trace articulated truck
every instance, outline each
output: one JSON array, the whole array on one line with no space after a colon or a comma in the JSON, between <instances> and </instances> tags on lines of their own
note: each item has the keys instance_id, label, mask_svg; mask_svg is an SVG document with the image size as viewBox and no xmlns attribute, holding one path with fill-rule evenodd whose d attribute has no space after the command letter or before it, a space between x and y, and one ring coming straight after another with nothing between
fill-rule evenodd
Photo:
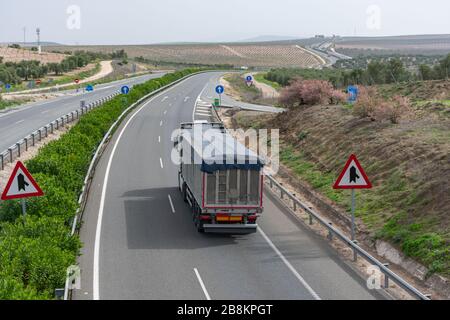
<instances>
[{"instance_id":1,"label":"articulated truck","mask_svg":"<svg viewBox=\"0 0 450 320\"><path fill-rule=\"evenodd\" d=\"M180 190L184 199L191 207L194 224L199 232L235 234L247 234L256 232L257 228L256 221L263 211L262 197L263 193L263 170L264 162L259 156L241 144L229 134L221 123L210 123L202 121L191 123L183 123L175 141L180 161L178 178Z\"/></svg>"}]
</instances>

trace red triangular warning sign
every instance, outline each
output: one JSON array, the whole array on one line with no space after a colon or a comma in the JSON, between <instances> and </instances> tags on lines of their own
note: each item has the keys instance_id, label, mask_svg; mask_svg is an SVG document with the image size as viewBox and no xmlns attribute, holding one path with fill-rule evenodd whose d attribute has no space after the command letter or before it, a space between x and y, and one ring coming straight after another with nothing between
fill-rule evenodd
<instances>
[{"instance_id":1,"label":"red triangular warning sign","mask_svg":"<svg viewBox=\"0 0 450 320\"><path fill-rule=\"evenodd\" d=\"M373 187L362 167L357 159L355 155L352 154L348 160L343 170L339 176L333 187L335 189L369 189Z\"/></svg>"},{"instance_id":2,"label":"red triangular warning sign","mask_svg":"<svg viewBox=\"0 0 450 320\"><path fill-rule=\"evenodd\" d=\"M28 171L22 163L18 161L1 196L1 200L7 200L40 196L45 195L36 182Z\"/></svg>"}]
</instances>

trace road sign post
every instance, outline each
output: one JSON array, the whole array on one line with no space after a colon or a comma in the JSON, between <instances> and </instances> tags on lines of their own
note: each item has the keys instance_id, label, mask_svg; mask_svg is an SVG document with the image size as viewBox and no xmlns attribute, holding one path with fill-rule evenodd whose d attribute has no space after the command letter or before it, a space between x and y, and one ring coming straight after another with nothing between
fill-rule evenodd
<instances>
[{"instance_id":1,"label":"road sign post","mask_svg":"<svg viewBox=\"0 0 450 320\"><path fill-rule=\"evenodd\" d=\"M45 195L29 172L22 163L23 162L18 161L13 171L1 196L1 200L21 199L21 204L23 217L26 218L26 205L25 198L41 196Z\"/></svg>"},{"instance_id":2,"label":"road sign post","mask_svg":"<svg viewBox=\"0 0 450 320\"><path fill-rule=\"evenodd\" d=\"M224 92L224 87L222 85L218 85L218 87L217 85L215 89L216 93L220 96L219 97L220 106L222 106L222 103L221 96Z\"/></svg>"},{"instance_id":3,"label":"road sign post","mask_svg":"<svg viewBox=\"0 0 450 320\"><path fill-rule=\"evenodd\" d=\"M250 75L249 74L246 78L246 82L247 86L248 86L250 87L253 83L253 77Z\"/></svg>"},{"instance_id":4,"label":"road sign post","mask_svg":"<svg viewBox=\"0 0 450 320\"><path fill-rule=\"evenodd\" d=\"M372 188L372 185L363 169L355 155L352 154L348 160L343 170L333 186L334 189L351 189L351 240L354 241L355 239L355 220L356 200L355 189L368 189Z\"/></svg>"},{"instance_id":5,"label":"road sign post","mask_svg":"<svg viewBox=\"0 0 450 320\"><path fill-rule=\"evenodd\" d=\"M21 199L22 211L22 213L25 220L26 214L26 203L25 199Z\"/></svg>"},{"instance_id":6,"label":"road sign post","mask_svg":"<svg viewBox=\"0 0 450 320\"><path fill-rule=\"evenodd\" d=\"M348 86L347 90L348 94L348 101L349 103L353 103L357 101L359 91L357 86Z\"/></svg>"},{"instance_id":7,"label":"road sign post","mask_svg":"<svg viewBox=\"0 0 450 320\"><path fill-rule=\"evenodd\" d=\"M125 95L129 93L130 89L129 87L125 85L126 86L122 86L121 89L121 93Z\"/></svg>"}]
</instances>

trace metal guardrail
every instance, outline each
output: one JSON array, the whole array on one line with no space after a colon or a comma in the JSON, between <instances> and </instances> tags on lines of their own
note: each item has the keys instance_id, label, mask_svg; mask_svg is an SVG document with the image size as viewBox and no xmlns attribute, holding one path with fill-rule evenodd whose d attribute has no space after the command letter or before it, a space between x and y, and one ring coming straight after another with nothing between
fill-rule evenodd
<instances>
[{"instance_id":1,"label":"metal guardrail","mask_svg":"<svg viewBox=\"0 0 450 320\"><path fill-rule=\"evenodd\" d=\"M121 92L117 91L105 97L100 99L60 117L46 125L34 131L22 139L18 141L7 149L0 153L0 171L4 170L6 164L15 162L24 152L28 151L28 148L34 146L45 138L64 127L68 124L78 120L84 115L93 109L112 99Z\"/></svg>"},{"instance_id":2,"label":"metal guardrail","mask_svg":"<svg viewBox=\"0 0 450 320\"><path fill-rule=\"evenodd\" d=\"M410 294L415 297L421 300L430 300L429 296L422 293L417 289L391 270L384 264L371 255L366 251L357 245L357 241L353 241L347 237L339 230L332 226L332 223L328 221L312 210L305 204L298 199L270 175L266 175L265 181L271 189L278 188L281 200L285 200L285 195L292 203L294 212L299 208L300 208L306 212L309 216L309 224L312 225L314 220L318 221L321 225L327 229L328 233L328 238L330 241L335 237L339 239L353 250L353 260L356 261L359 255L360 256L373 265L377 266L384 275L384 287L389 288L389 280L391 280ZM223 122L214 105L213 108L213 117L218 121L223 123Z\"/></svg>"},{"instance_id":3,"label":"metal guardrail","mask_svg":"<svg viewBox=\"0 0 450 320\"><path fill-rule=\"evenodd\" d=\"M111 126L110 128L104 136L93 156L87 173L85 177L81 193L78 200L78 209L72 222L71 235L72 236L76 233L78 221L82 221L82 215L86 206L87 198L90 187L95 171L96 166L110 138L117 127L128 114L129 112L148 99L185 80L193 76L200 74L214 71L213 69L208 71L202 71L190 74L167 85L155 90L141 98L126 109L122 113L118 118ZM64 300L68 300L71 298L70 279L72 275L68 274L66 278L64 292Z\"/></svg>"},{"instance_id":4,"label":"metal guardrail","mask_svg":"<svg viewBox=\"0 0 450 320\"><path fill-rule=\"evenodd\" d=\"M334 227L333 227L331 222L327 221L298 199L271 176L266 174L266 182L272 190L276 187L279 191L281 200L286 196L292 203L294 212L299 208L300 208L306 212L309 216L309 224L312 225L314 220L318 221L321 225L327 229L328 233L328 238L330 241L335 237L342 241L346 245L353 249L353 260L356 261L359 255L360 256L373 265L377 266L384 275L385 279L384 285L385 289L389 287L389 280L391 280L403 289L413 296L421 300L431 300L428 296L424 294L417 289L391 270L385 265L359 246L353 241L347 237L340 231Z\"/></svg>"}]
</instances>

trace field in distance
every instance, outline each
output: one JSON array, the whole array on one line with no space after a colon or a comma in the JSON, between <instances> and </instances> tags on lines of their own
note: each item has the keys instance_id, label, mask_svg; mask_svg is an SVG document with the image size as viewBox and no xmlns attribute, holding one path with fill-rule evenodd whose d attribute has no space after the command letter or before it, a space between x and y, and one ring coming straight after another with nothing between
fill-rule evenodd
<instances>
[{"instance_id":1,"label":"field in distance","mask_svg":"<svg viewBox=\"0 0 450 320\"><path fill-rule=\"evenodd\" d=\"M129 58L143 57L151 61L216 65L214 64L226 64L236 66L261 67L289 67L312 68L320 67L324 62L320 57L294 44L262 43L246 43L244 44L192 44L158 45L92 46L48 46L43 49L47 51L60 51L58 52L81 50L100 52L111 52L121 49L125 50Z\"/></svg>"}]
</instances>

